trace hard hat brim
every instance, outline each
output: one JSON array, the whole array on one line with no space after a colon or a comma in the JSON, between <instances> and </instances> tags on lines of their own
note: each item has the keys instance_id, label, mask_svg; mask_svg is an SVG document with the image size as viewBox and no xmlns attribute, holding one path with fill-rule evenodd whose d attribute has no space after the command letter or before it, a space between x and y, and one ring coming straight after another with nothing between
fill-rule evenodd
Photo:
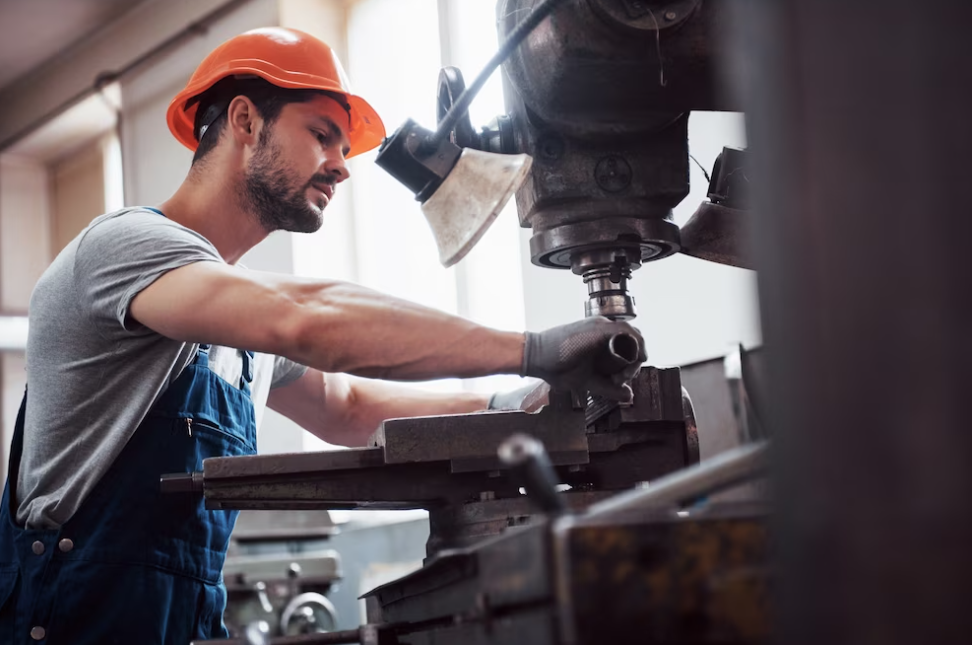
<instances>
[{"instance_id":1,"label":"hard hat brim","mask_svg":"<svg viewBox=\"0 0 972 645\"><path fill-rule=\"evenodd\" d=\"M332 81L312 75L289 72L282 74L262 60L236 60L227 66L188 86L173 99L167 110L167 122L173 134L181 143L194 152L198 145L193 133L193 128L197 105L186 106L190 100L208 89L221 79L229 76L253 74L275 85L286 89L309 89L326 91L344 96L350 107L350 130L349 134L350 149L345 158L350 158L373 149L380 145L386 133L382 120L372 106L362 97L349 93Z\"/></svg>"}]
</instances>

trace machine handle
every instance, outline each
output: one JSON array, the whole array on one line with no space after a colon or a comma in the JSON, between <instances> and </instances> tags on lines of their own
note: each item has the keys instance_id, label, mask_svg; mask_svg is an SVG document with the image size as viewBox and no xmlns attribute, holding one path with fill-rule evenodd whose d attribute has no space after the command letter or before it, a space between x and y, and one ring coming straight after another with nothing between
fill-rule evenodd
<instances>
[{"instance_id":1,"label":"machine handle","mask_svg":"<svg viewBox=\"0 0 972 645\"><path fill-rule=\"evenodd\" d=\"M190 473L181 473L163 474L160 478L160 491L164 494L202 494L204 491L204 477L203 473L198 471Z\"/></svg>"},{"instance_id":2,"label":"machine handle","mask_svg":"<svg viewBox=\"0 0 972 645\"><path fill-rule=\"evenodd\" d=\"M559 514L567 512L568 508L563 497L556 491L557 479L547 453L542 443L533 437L525 434L514 434L505 440L498 448L498 456L502 463L510 468L515 481L522 483L529 496L544 513Z\"/></svg>"}]
</instances>

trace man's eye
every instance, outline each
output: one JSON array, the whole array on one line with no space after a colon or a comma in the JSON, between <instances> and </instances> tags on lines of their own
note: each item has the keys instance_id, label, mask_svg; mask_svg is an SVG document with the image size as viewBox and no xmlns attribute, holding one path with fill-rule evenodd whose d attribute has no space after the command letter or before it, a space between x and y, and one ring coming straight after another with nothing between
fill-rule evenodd
<instances>
[{"instance_id":1,"label":"man's eye","mask_svg":"<svg viewBox=\"0 0 972 645\"><path fill-rule=\"evenodd\" d=\"M329 140L328 134L322 132L316 131L315 135L319 143L323 145L327 145Z\"/></svg>"}]
</instances>

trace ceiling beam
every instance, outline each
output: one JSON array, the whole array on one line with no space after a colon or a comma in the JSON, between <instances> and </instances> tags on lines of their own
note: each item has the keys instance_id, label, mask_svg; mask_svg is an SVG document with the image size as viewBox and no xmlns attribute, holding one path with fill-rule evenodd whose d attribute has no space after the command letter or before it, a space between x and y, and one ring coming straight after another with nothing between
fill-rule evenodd
<instances>
[{"instance_id":1,"label":"ceiling beam","mask_svg":"<svg viewBox=\"0 0 972 645\"><path fill-rule=\"evenodd\" d=\"M241 0L159 0L140 5L77 46L70 56L61 56L22 77L0 93L0 152L38 127L91 94L99 78L111 77L132 66L133 61L139 61L181 35L190 36L193 29L204 31L208 21L241 4Z\"/></svg>"}]
</instances>

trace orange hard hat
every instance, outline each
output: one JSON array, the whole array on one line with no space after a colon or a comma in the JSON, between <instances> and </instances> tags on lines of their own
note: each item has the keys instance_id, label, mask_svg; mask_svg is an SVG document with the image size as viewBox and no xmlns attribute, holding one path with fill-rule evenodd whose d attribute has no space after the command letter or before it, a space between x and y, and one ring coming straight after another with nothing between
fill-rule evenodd
<instances>
[{"instance_id":1,"label":"orange hard hat","mask_svg":"<svg viewBox=\"0 0 972 645\"><path fill-rule=\"evenodd\" d=\"M194 122L198 104L192 100L224 78L234 76L259 77L276 86L293 89L318 89L344 96L349 107L350 123L348 158L377 147L385 137L384 126L376 111L362 98L353 94L346 75L337 56L327 44L306 33L289 28L272 27L251 30L224 42L206 57L195 71L186 87L173 99L168 108L167 119L169 129L177 139L194 152L199 144L194 135Z\"/></svg>"}]
</instances>

